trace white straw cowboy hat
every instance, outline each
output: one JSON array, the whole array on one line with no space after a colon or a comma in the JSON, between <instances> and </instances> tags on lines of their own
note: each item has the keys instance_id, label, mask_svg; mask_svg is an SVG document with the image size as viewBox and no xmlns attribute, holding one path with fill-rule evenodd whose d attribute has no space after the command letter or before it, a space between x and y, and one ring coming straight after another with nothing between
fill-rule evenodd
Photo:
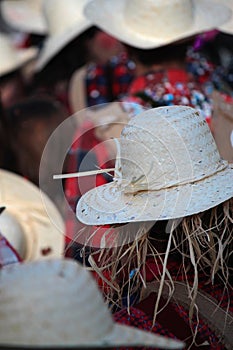
<instances>
[{"instance_id":1,"label":"white straw cowboy hat","mask_svg":"<svg viewBox=\"0 0 233 350\"><path fill-rule=\"evenodd\" d=\"M168 349L179 349L185 345L181 342L131 327L117 324L113 322L110 312L105 304L100 292L90 273L75 261L67 259L55 259L51 260L10 265L3 268L0 275L0 314L5 316L0 318L0 346L19 346L34 347L65 348L70 349L80 346L87 348L95 347L130 346L141 346Z\"/></svg>"},{"instance_id":2,"label":"white straw cowboy hat","mask_svg":"<svg viewBox=\"0 0 233 350\"><path fill-rule=\"evenodd\" d=\"M158 47L193 35L205 31L215 28L227 21L231 15L231 11L225 6L218 4L211 0L147 0L143 1L139 0L122 0L114 1L94 0L86 5L84 13L92 22L103 30L125 43L139 48L146 49Z\"/></svg>"},{"instance_id":3,"label":"white straw cowboy hat","mask_svg":"<svg viewBox=\"0 0 233 350\"><path fill-rule=\"evenodd\" d=\"M86 4L89 0L44 0L43 7L44 15L46 19L47 23L48 31L48 36L45 41L37 62L36 69L38 71L42 70L51 59L70 42L76 37L86 30L91 26L91 22L85 17L83 13L83 9Z\"/></svg>"},{"instance_id":4,"label":"white straw cowboy hat","mask_svg":"<svg viewBox=\"0 0 233 350\"><path fill-rule=\"evenodd\" d=\"M233 15L232 15L229 21L228 21L219 27L218 28L220 31L228 33L233 35ZM233 12L233 0L214 0L217 2L226 6L228 6Z\"/></svg>"},{"instance_id":5,"label":"white straw cowboy hat","mask_svg":"<svg viewBox=\"0 0 233 350\"><path fill-rule=\"evenodd\" d=\"M14 28L23 32L26 32L44 35L47 31L47 27L45 19L42 13L42 0L3 0L0 4L1 9L1 13L3 17L7 24Z\"/></svg>"},{"instance_id":6,"label":"white straw cowboy hat","mask_svg":"<svg viewBox=\"0 0 233 350\"><path fill-rule=\"evenodd\" d=\"M182 106L171 106L151 109L132 118L122 131L118 147L118 155L116 161L114 181L105 185L95 188L84 194L78 202L76 214L79 220L85 224L93 225L173 219L180 218L204 211L225 201L233 196L233 170L226 161L221 159L214 140L206 122L200 115L198 111L190 107Z\"/></svg>"},{"instance_id":7,"label":"white straw cowboy hat","mask_svg":"<svg viewBox=\"0 0 233 350\"><path fill-rule=\"evenodd\" d=\"M19 49L15 48L13 44L7 35L3 34L0 34L0 48L1 46L0 55L0 76L2 76L20 68L31 60L35 58L38 52L37 48L32 47L27 49Z\"/></svg>"},{"instance_id":8,"label":"white straw cowboy hat","mask_svg":"<svg viewBox=\"0 0 233 350\"><path fill-rule=\"evenodd\" d=\"M29 261L30 260L43 259L53 257L62 257L64 249L64 232L61 232L57 227L64 227L64 223L62 217L53 203L46 194L41 192L37 187L27 180L22 177L10 172L0 169L0 200L1 206L6 208L0 216L0 231L9 241L19 254L23 260Z\"/></svg>"}]
</instances>

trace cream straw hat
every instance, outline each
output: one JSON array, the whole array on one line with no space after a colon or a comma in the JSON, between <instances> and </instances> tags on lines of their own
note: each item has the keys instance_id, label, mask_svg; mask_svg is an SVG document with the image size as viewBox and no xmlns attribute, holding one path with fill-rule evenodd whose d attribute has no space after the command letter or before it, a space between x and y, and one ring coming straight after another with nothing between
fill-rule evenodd
<instances>
[{"instance_id":1,"label":"cream straw hat","mask_svg":"<svg viewBox=\"0 0 233 350\"><path fill-rule=\"evenodd\" d=\"M10 40L8 36L3 34L0 34L0 49L1 47L0 54L0 76L2 76L11 72L21 67L25 64L37 56L38 51L36 48L20 49L16 49L13 44Z\"/></svg>"},{"instance_id":2,"label":"cream straw hat","mask_svg":"<svg viewBox=\"0 0 233 350\"><path fill-rule=\"evenodd\" d=\"M75 261L67 259L55 259L51 260L13 265L3 268L0 275L0 314L5 316L0 318L0 346L6 345L42 347L65 347L69 348L81 346L86 348L95 347L128 346L140 346L168 349L180 349L185 345L181 342L136 329L131 327L115 324L90 273Z\"/></svg>"},{"instance_id":3,"label":"cream straw hat","mask_svg":"<svg viewBox=\"0 0 233 350\"><path fill-rule=\"evenodd\" d=\"M218 28L220 31L228 33L233 35L233 15L232 15L229 21L226 22L226 23L219 27ZM214 0L217 2L226 6L228 6L233 12L233 0Z\"/></svg>"},{"instance_id":4,"label":"cream straw hat","mask_svg":"<svg viewBox=\"0 0 233 350\"><path fill-rule=\"evenodd\" d=\"M151 109L132 118L122 131L118 147L118 155L116 161L114 181L110 183L93 189L83 195L77 204L77 216L80 221L89 225L95 225L171 219L180 218L204 211L217 205L233 196L233 170L226 161L221 159L214 140L206 122L200 115L198 111L190 107L180 106L171 106Z\"/></svg>"},{"instance_id":5,"label":"cream straw hat","mask_svg":"<svg viewBox=\"0 0 233 350\"><path fill-rule=\"evenodd\" d=\"M10 172L0 169L0 202L2 207L6 207L5 211L0 216L0 231L9 241L19 254L23 260L32 260L56 257L62 257L64 248L64 229L62 233L60 230L64 225L63 219L52 201L34 185L30 182L22 177Z\"/></svg>"},{"instance_id":6,"label":"cream straw hat","mask_svg":"<svg viewBox=\"0 0 233 350\"><path fill-rule=\"evenodd\" d=\"M48 28L48 37L45 41L44 46L42 49L36 66L36 70L38 71L42 70L49 61L61 50L70 42L79 35L91 26L91 22L85 17L83 13L83 9L86 4L89 0L44 0L43 7L44 15L46 19Z\"/></svg>"},{"instance_id":7,"label":"cream straw hat","mask_svg":"<svg viewBox=\"0 0 233 350\"><path fill-rule=\"evenodd\" d=\"M211 0L138 0L121 0L115 1L93 0L85 7L84 12L89 19L103 30L125 43L135 47L148 49L164 45L201 32L215 28L227 21L231 15L231 11L226 7Z\"/></svg>"},{"instance_id":8,"label":"cream straw hat","mask_svg":"<svg viewBox=\"0 0 233 350\"><path fill-rule=\"evenodd\" d=\"M45 34L47 30L47 27L45 19L42 13L42 0L3 0L0 4L1 9L1 13L4 19L11 27L27 33Z\"/></svg>"}]
</instances>

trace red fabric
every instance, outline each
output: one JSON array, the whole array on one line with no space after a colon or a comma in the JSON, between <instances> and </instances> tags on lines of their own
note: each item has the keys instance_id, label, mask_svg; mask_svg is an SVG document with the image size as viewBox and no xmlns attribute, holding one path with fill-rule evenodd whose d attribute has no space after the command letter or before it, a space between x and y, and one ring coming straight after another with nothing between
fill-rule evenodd
<instances>
[{"instance_id":1,"label":"red fabric","mask_svg":"<svg viewBox=\"0 0 233 350\"><path fill-rule=\"evenodd\" d=\"M81 159L83 155L91 151L96 159L96 164L94 165L92 170L96 170L98 165L100 168L104 168L108 167L107 161L108 159L108 153L104 143L100 142L96 137L94 132L95 130L94 124L90 121L85 121L81 127L77 131L74 138L74 141L69 152L68 158L67 171L71 173L79 171L80 163ZM76 218L75 220L74 215L76 208L77 202L82 195L93 187L92 181L90 181L90 177L86 177L81 179L75 178L70 178L66 180L65 185L65 195L68 202L73 212L68 212L66 218L66 243L68 243L74 239L76 231L77 225ZM95 186L99 186L104 184L108 182L105 176L101 174L95 176ZM95 238L96 245L103 235L99 230L99 234Z\"/></svg>"},{"instance_id":2,"label":"red fabric","mask_svg":"<svg viewBox=\"0 0 233 350\"><path fill-rule=\"evenodd\" d=\"M195 78L193 74L187 72L183 69L170 69L168 70L163 70L155 72L149 72L144 75L135 78L129 87L127 96L126 96L121 99L125 102L135 102L141 104L142 106L150 108L162 106L181 105L186 105L198 109L203 115L203 117L209 120L212 113L212 102L208 95L203 87L204 83L200 83L200 79ZM207 78L205 76L205 82Z\"/></svg>"}]
</instances>

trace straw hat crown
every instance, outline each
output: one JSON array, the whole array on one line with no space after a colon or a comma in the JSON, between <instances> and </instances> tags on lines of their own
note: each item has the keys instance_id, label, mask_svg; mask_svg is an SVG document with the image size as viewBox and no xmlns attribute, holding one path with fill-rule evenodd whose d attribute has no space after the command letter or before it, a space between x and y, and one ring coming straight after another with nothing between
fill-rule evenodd
<instances>
[{"instance_id":1,"label":"straw hat crown","mask_svg":"<svg viewBox=\"0 0 233 350\"><path fill-rule=\"evenodd\" d=\"M233 197L233 170L227 161L222 160L217 149L215 142L206 122L197 110L186 106L171 106L151 109L132 118L122 131L120 138L117 142L118 152L116 159L114 181L110 183L93 189L83 195L78 203L76 211L78 219L82 222L89 225L99 225L116 223L161 220L180 218L207 210Z\"/></svg>"},{"instance_id":2,"label":"straw hat crown","mask_svg":"<svg viewBox=\"0 0 233 350\"><path fill-rule=\"evenodd\" d=\"M146 112L144 118L138 117L133 118L123 130L120 141L121 149L122 176L128 186L126 190L136 192L141 186L141 189L157 190L192 182L198 181L213 174L226 167L226 162L221 159L215 143L207 124L200 116L199 112L191 108L174 106L174 108L161 108ZM145 177L143 183L146 187L134 184L137 178L141 178Z\"/></svg>"},{"instance_id":3,"label":"straw hat crown","mask_svg":"<svg viewBox=\"0 0 233 350\"><path fill-rule=\"evenodd\" d=\"M89 272L73 260L66 259L55 259L51 260L7 266L1 271L0 278L0 343L5 345L32 346L87 346L106 347L113 344L137 344L153 345L167 349L172 348L182 348L183 343L124 326L115 325L98 289Z\"/></svg>"},{"instance_id":4,"label":"straw hat crown","mask_svg":"<svg viewBox=\"0 0 233 350\"><path fill-rule=\"evenodd\" d=\"M150 36L155 32L161 30L160 35L161 39L165 39L171 35L172 31L174 35L178 35L188 28L192 25L192 2L185 0L166 0L148 1L133 0L125 2L125 19L127 20L128 26L142 34ZM170 18L174 18L172 22ZM145 27L145 21L147 24Z\"/></svg>"},{"instance_id":5,"label":"straw hat crown","mask_svg":"<svg viewBox=\"0 0 233 350\"><path fill-rule=\"evenodd\" d=\"M119 0L115 2L100 0L93 0L87 4L84 11L87 17L91 21L110 34L125 43L140 48L153 48L173 42L192 35L215 28L229 20L232 11L227 7L210 0L147 0L143 1L137 0Z\"/></svg>"}]
</instances>

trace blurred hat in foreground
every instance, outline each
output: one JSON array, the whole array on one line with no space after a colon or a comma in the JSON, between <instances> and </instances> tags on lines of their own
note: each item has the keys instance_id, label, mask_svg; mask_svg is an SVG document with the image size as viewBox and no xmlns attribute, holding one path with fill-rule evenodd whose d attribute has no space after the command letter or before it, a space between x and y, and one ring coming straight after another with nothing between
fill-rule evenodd
<instances>
[{"instance_id":1,"label":"blurred hat in foreground","mask_svg":"<svg viewBox=\"0 0 233 350\"><path fill-rule=\"evenodd\" d=\"M193 1L189 0L147 0L143 1L139 0L119 0L114 2L101 0L92 0L85 8L84 12L89 20L99 27L119 40L129 45L144 49L155 48L218 27L230 19L231 13L229 8L210 0L197 0Z\"/></svg>"},{"instance_id":2,"label":"blurred hat in foreground","mask_svg":"<svg viewBox=\"0 0 233 350\"><path fill-rule=\"evenodd\" d=\"M58 210L50 199L35 186L30 182L22 177L10 172L0 169L0 205L6 208L0 215L0 231L7 239L23 260L33 260L56 257L60 257L63 255L64 243L64 232L61 232L57 227L64 227L64 222ZM46 203L46 210L44 206Z\"/></svg>"},{"instance_id":3,"label":"blurred hat in foreground","mask_svg":"<svg viewBox=\"0 0 233 350\"><path fill-rule=\"evenodd\" d=\"M4 19L8 25L17 30L27 33L31 33L44 35L47 31L47 25L44 17L42 13L42 0L3 0L0 4L1 12Z\"/></svg>"},{"instance_id":4,"label":"blurred hat in foreground","mask_svg":"<svg viewBox=\"0 0 233 350\"><path fill-rule=\"evenodd\" d=\"M10 265L3 268L0 275L0 314L5 316L0 318L0 345L5 346L10 346L43 347L65 347L69 348L81 346L88 348L94 347L133 346L153 347L167 349L180 349L185 345L178 341L130 327L114 323L110 313L105 305L101 294L90 273L75 261L62 259L51 260Z\"/></svg>"},{"instance_id":5,"label":"blurred hat in foreground","mask_svg":"<svg viewBox=\"0 0 233 350\"><path fill-rule=\"evenodd\" d=\"M68 1L60 0L44 0L43 5L43 11L46 21L48 29L48 36L40 53L36 67L37 72L38 71L42 70L49 61L63 48L77 36L79 35L91 26L91 22L84 16L83 11L84 7L89 0L66 0Z\"/></svg>"},{"instance_id":6,"label":"blurred hat in foreground","mask_svg":"<svg viewBox=\"0 0 233 350\"><path fill-rule=\"evenodd\" d=\"M31 60L35 58L38 52L38 50L37 49L33 47L25 49L17 49L13 44L8 36L4 34L0 34L0 48L1 46L0 55L0 76L10 73L17 69L21 68L23 66Z\"/></svg>"}]
</instances>

